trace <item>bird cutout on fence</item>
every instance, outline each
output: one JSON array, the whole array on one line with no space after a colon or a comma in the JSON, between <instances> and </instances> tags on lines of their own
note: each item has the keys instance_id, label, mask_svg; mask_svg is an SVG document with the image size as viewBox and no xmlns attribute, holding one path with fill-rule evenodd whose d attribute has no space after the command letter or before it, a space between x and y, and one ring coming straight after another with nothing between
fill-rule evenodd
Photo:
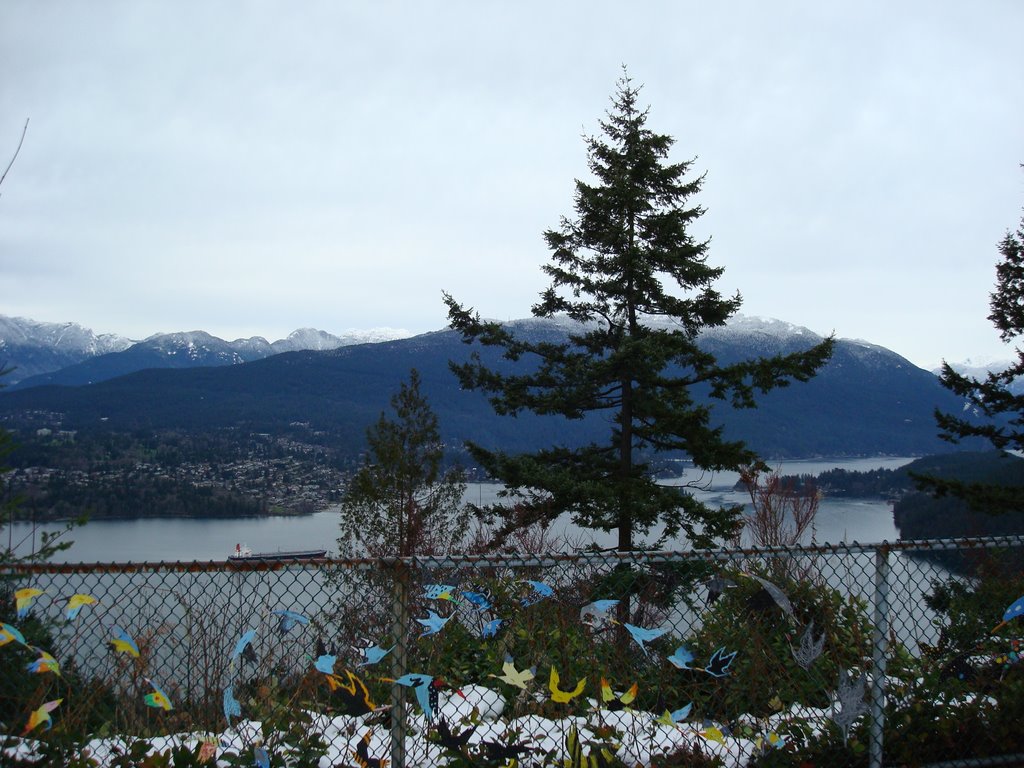
<instances>
[{"instance_id":1,"label":"bird cutout on fence","mask_svg":"<svg viewBox=\"0 0 1024 768\"><path fill-rule=\"evenodd\" d=\"M788 738L773 731L763 737L759 735L755 742L755 748L763 753L766 753L774 749L782 748L787 742Z\"/></svg>"},{"instance_id":2,"label":"bird cutout on fence","mask_svg":"<svg viewBox=\"0 0 1024 768\"><path fill-rule=\"evenodd\" d=\"M355 666L359 667L370 666L378 663L382 660L397 647L397 643L389 648L385 649L380 646L375 644L368 647L358 648L364 657L362 661Z\"/></svg>"},{"instance_id":3,"label":"bird cutout on fence","mask_svg":"<svg viewBox=\"0 0 1024 768\"><path fill-rule=\"evenodd\" d=\"M44 650L33 646L28 646L33 650L39 653L39 657L25 666L30 673L37 674L52 673L60 677L60 670L58 661L49 653Z\"/></svg>"},{"instance_id":4,"label":"bird cutout on fence","mask_svg":"<svg viewBox=\"0 0 1024 768\"><path fill-rule=\"evenodd\" d=\"M755 574L745 574L759 583L771 602L766 601L764 596L759 592L754 594L748 603L752 611L765 611L774 604L790 617L794 617L794 609L787 595L775 584Z\"/></svg>"},{"instance_id":5,"label":"bird cutout on fence","mask_svg":"<svg viewBox=\"0 0 1024 768\"><path fill-rule=\"evenodd\" d=\"M255 653L252 649L252 645L256 635L256 630L250 629L243 633L237 642L232 654L231 663L234 664L235 659L240 657L247 662L250 660L246 655L247 650L251 652L253 660L255 662Z\"/></svg>"},{"instance_id":6,"label":"bird cutout on fence","mask_svg":"<svg viewBox=\"0 0 1024 768\"><path fill-rule=\"evenodd\" d=\"M438 742L446 749L452 752L464 755L464 749L472 735L477 730L477 726L472 726L459 731L458 733L453 732L445 719L440 718L435 727Z\"/></svg>"},{"instance_id":7,"label":"bird cutout on fence","mask_svg":"<svg viewBox=\"0 0 1024 768\"><path fill-rule=\"evenodd\" d=\"M0 647L8 644L11 642L16 642L27 647L27 644L24 637L20 631L11 625L4 623L0 623Z\"/></svg>"},{"instance_id":8,"label":"bird cutout on fence","mask_svg":"<svg viewBox=\"0 0 1024 768\"><path fill-rule=\"evenodd\" d=\"M866 680L863 675L852 682L848 673L845 669L841 669L837 691L837 700L833 707L833 711L830 717L837 725L843 734L844 744L847 742L849 729L856 719L867 711L867 706L864 701Z\"/></svg>"},{"instance_id":9,"label":"bird cutout on fence","mask_svg":"<svg viewBox=\"0 0 1024 768\"><path fill-rule=\"evenodd\" d=\"M369 755L369 746L372 734L372 730L367 730L363 736L359 741L355 750L350 750L358 768L386 768L390 761L386 758L374 758Z\"/></svg>"},{"instance_id":10,"label":"bird cutout on fence","mask_svg":"<svg viewBox=\"0 0 1024 768\"><path fill-rule=\"evenodd\" d=\"M1021 597L1009 606L1004 613L1002 621L989 632L993 634L1012 620L1024 615L1024 597Z\"/></svg>"},{"instance_id":11,"label":"bird cutout on fence","mask_svg":"<svg viewBox=\"0 0 1024 768\"><path fill-rule=\"evenodd\" d=\"M433 714L438 702L438 693L440 688L445 685L444 681L426 674L416 673L409 673L391 681L395 684L411 688L415 694L419 705L425 716L429 720L433 719Z\"/></svg>"},{"instance_id":12,"label":"bird cutout on fence","mask_svg":"<svg viewBox=\"0 0 1024 768\"><path fill-rule=\"evenodd\" d=\"M634 701L638 693L638 684L634 683L628 690L621 694L616 694L611 687L607 680L602 676L600 682L602 702L609 711L619 711L628 708L630 704Z\"/></svg>"},{"instance_id":13,"label":"bird cutout on fence","mask_svg":"<svg viewBox=\"0 0 1024 768\"><path fill-rule=\"evenodd\" d=\"M91 595L79 593L71 596L68 600L65 610L65 616L68 621L72 621L76 619L82 607L86 605L94 605L98 603L97 599Z\"/></svg>"},{"instance_id":14,"label":"bird cutout on fence","mask_svg":"<svg viewBox=\"0 0 1024 768\"><path fill-rule=\"evenodd\" d=\"M481 629L481 638L486 639L495 637L504 621L502 618L495 618L485 623Z\"/></svg>"},{"instance_id":15,"label":"bird cutout on fence","mask_svg":"<svg viewBox=\"0 0 1024 768\"><path fill-rule=\"evenodd\" d=\"M420 638L432 635L437 634L455 614L451 614L447 617L443 617L429 609L427 618L418 618L414 620L425 627L424 631L420 634Z\"/></svg>"},{"instance_id":16,"label":"bird cutout on fence","mask_svg":"<svg viewBox=\"0 0 1024 768\"><path fill-rule=\"evenodd\" d=\"M22 620L27 616L36 597L45 593L44 591L36 588L24 588L18 590L14 593L16 606L16 616L18 620Z\"/></svg>"},{"instance_id":17,"label":"bird cutout on fence","mask_svg":"<svg viewBox=\"0 0 1024 768\"><path fill-rule=\"evenodd\" d=\"M551 693L551 699L557 703L569 703L573 699L581 695L585 688L587 680L586 677L581 678L577 683L574 689L566 691L560 689L560 676L556 669L552 666L550 669L549 682L549 689Z\"/></svg>"},{"instance_id":18,"label":"bird cutout on fence","mask_svg":"<svg viewBox=\"0 0 1024 768\"><path fill-rule=\"evenodd\" d=\"M296 625L302 625L304 626L309 624L309 619L305 616L296 612L284 609L271 611L271 614L279 617L278 628L278 632L282 635L289 633Z\"/></svg>"},{"instance_id":19,"label":"bird cutout on fence","mask_svg":"<svg viewBox=\"0 0 1024 768\"><path fill-rule=\"evenodd\" d=\"M158 708L168 711L172 710L173 706L169 698L161 688L149 678L146 678L146 682L152 687L153 691L143 697L146 704L151 707Z\"/></svg>"},{"instance_id":20,"label":"bird cutout on fence","mask_svg":"<svg viewBox=\"0 0 1024 768\"><path fill-rule=\"evenodd\" d=\"M676 727L688 717L692 709L692 702L683 707L671 712L667 710L660 716L655 718L655 722L671 727Z\"/></svg>"},{"instance_id":21,"label":"bird cutout on fence","mask_svg":"<svg viewBox=\"0 0 1024 768\"><path fill-rule=\"evenodd\" d=\"M727 588L732 588L737 586L735 582L727 578L720 576L716 576L706 581L705 585L708 591L706 601L706 605L710 606L715 603Z\"/></svg>"},{"instance_id":22,"label":"bird cutout on fence","mask_svg":"<svg viewBox=\"0 0 1024 768\"><path fill-rule=\"evenodd\" d=\"M258 768L270 768L271 765L269 753L265 748L260 746L254 748L254 765Z\"/></svg>"},{"instance_id":23,"label":"bird cutout on fence","mask_svg":"<svg viewBox=\"0 0 1024 768\"><path fill-rule=\"evenodd\" d=\"M523 582L531 587L531 593L521 598L521 604L525 607L531 606L538 603L544 599L552 596L554 592L552 587L543 582L532 580L527 580Z\"/></svg>"},{"instance_id":24,"label":"bird cutout on fence","mask_svg":"<svg viewBox=\"0 0 1024 768\"><path fill-rule=\"evenodd\" d=\"M525 690L528 682L535 678L536 670L536 666L528 669L516 670L513 659L510 655L506 654L502 668L502 675L489 674L488 676L498 679L512 686Z\"/></svg>"},{"instance_id":25,"label":"bird cutout on fence","mask_svg":"<svg viewBox=\"0 0 1024 768\"><path fill-rule=\"evenodd\" d=\"M690 662L694 661L695 657L693 653L685 646L679 646L667 659L673 666L680 670L691 670Z\"/></svg>"},{"instance_id":26,"label":"bird cutout on fence","mask_svg":"<svg viewBox=\"0 0 1024 768\"><path fill-rule=\"evenodd\" d=\"M721 729L715 726L709 725L705 725L704 730L698 731L699 735L708 740L724 745L725 743L725 735Z\"/></svg>"},{"instance_id":27,"label":"bird cutout on fence","mask_svg":"<svg viewBox=\"0 0 1024 768\"><path fill-rule=\"evenodd\" d=\"M729 668L739 651L734 651L726 654L724 645L715 651L703 670L713 677L720 678L727 676L729 673Z\"/></svg>"},{"instance_id":28,"label":"bird cutout on fence","mask_svg":"<svg viewBox=\"0 0 1024 768\"><path fill-rule=\"evenodd\" d=\"M224 688L222 700L223 706L223 710L229 729L231 726L231 717L241 717L241 706L234 696L233 691L233 686L230 685Z\"/></svg>"},{"instance_id":29,"label":"bird cutout on fence","mask_svg":"<svg viewBox=\"0 0 1024 768\"><path fill-rule=\"evenodd\" d=\"M616 599L604 599L591 602L580 609L580 619L582 623L593 629L598 629L612 621L609 612L621 602Z\"/></svg>"},{"instance_id":30,"label":"bird cutout on fence","mask_svg":"<svg viewBox=\"0 0 1024 768\"><path fill-rule=\"evenodd\" d=\"M634 641L638 644L645 654L649 656L649 652L646 646L646 643L653 641L667 632L668 628L664 627L654 628L645 628L626 623L621 624L628 632Z\"/></svg>"},{"instance_id":31,"label":"bird cutout on fence","mask_svg":"<svg viewBox=\"0 0 1024 768\"><path fill-rule=\"evenodd\" d=\"M434 584L424 585L424 591L421 597L428 599L445 600L456 603L460 602L455 596L456 587L452 585Z\"/></svg>"},{"instance_id":32,"label":"bird cutout on fence","mask_svg":"<svg viewBox=\"0 0 1024 768\"><path fill-rule=\"evenodd\" d=\"M814 635L814 623L813 618L801 635L798 646L791 649L792 655L799 666L807 671L822 654L826 639L826 633L822 632L816 639Z\"/></svg>"},{"instance_id":33,"label":"bird cutout on fence","mask_svg":"<svg viewBox=\"0 0 1024 768\"><path fill-rule=\"evenodd\" d=\"M314 668L325 674L330 675L334 673L334 669L337 659L337 655L326 654L318 657L314 662Z\"/></svg>"},{"instance_id":34,"label":"bird cutout on fence","mask_svg":"<svg viewBox=\"0 0 1024 768\"><path fill-rule=\"evenodd\" d=\"M521 757L535 750L524 743L504 742L488 740L480 742L487 760L493 764L502 765L517 765Z\"/></svg>"},{"instance_id":35,"label":"bird cutout on fence","mask_svg":"<svg viewBox=\"0 0 1024 768\"><path fill-rule=\"evenodd\" d=\"M342 713L351 717L357 717L374 711L377 707L372 700L368 689L363 680L349 670L344 670L345 679L343 682L341 674L332 674L327 677L332 693L339 702Z\"/></svg>"},{"instance_id":36,"label":"bird cutout on fence","mask_svg":"<svg viewBox=\"0 0 1024 768\"><path fill-rule=\"evenodd\" d=\"M118 627L114 627L115 638L107 642L108 647L114 652L128 653L131 657L140 658L140 652L136 643L126 631Z\"/></svg>"},{"instance_id":37,"label":"bird cutout on fence","mask_svg":"<svg viewBox=\"0 0 1024 768\"><path fill-rule=\"evenodd\" d=\"M462 591L460 593L467 602L479 611L487 611L493 607L493 596L487 591Z\"/></svg>"},{"instance_id":38,"label":"bird cutout on fence","mask_svg":"<svg viewBox=\"0 0 1024 768\"><path fill-rule=\"evenodd\" d=\"M30 714L27 724L23 732L23 735L27 734L43 724L48 731L52 725L51 713L62 703L63 699L61 698L44 703Z\"/></svg>"}]
</instances>

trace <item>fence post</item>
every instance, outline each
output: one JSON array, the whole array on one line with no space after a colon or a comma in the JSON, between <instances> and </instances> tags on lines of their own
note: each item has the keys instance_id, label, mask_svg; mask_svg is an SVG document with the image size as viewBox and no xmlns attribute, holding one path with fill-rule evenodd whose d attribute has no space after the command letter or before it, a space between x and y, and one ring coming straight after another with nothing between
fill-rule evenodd
<instances>
[{"instance_id":1,"label":"fence post","mask_svg":"<svg viewBox=\"0 0 1024 768\"><path fill-rule=\"evenodd\" d=\"M869 768L881 768L884 756L884 707L889 629L889 560L890 550L887 542L883 542L875 551L874 611L872 644L873 648L871 697L871 722L869 750Z\"/></svg>"},{"instance_id":2,"label":"fence post","mask_svg":"<svg viewBox=\"0 0 1024 768\"><path fill-rule=\"evenodd\" d=\"M397 557L393 562L392 610L392 626L391 631L395 646L391 662L391 677L397 679L407 672L408 651L406 643L408 620L409 572L408 565ZM407 713L406 709L407 691L405 686L392 684L391 693L390 759L392 768L406 768L406 753Z\"/></svg>"}]
</instances>

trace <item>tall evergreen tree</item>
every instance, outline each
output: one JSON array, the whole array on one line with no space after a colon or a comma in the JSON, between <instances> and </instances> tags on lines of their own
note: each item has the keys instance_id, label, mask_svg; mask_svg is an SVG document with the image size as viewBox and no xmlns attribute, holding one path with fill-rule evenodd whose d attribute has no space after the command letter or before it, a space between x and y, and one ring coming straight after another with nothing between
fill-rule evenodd
<instances>
[{"instance_id":1,"label":"tall evergreen tree","mask_svg":"<svg viewBox=\"0 0 1024 768\"><path fill-rule=\"evenodd\" d=\"M982 380L958 373L947 363L943 363L940 379L944 386L965 400L967 416L935 412L941 437L952 442L981 437L998 449L1010 451L1024 451L1024 394L1015 394L1010 386L1024 375L1024 351L1019 346L1015 349L1016 361L1003 371L990 373ZM996 266L996 286L990 297L990 313L987 317L995 326L1004 342L1013 343L1024 335L1024 215L1016 232L1007 231L998 248L1000 259ZM925 487L941 494L949 493L966 499L976 508L995 513L1024 510L1024 487L1004 487L929 478L918 478ZM976 413L983 416L984 420L973 418Z\"/></svg>"},{"instance_id":2,"label":"tall evergreen tree","mask_svg":"<svg viewBox=\"0 0 1024 768\"><path fill-rule=\"evenodd\" d=\"M574 449L556 446L533 454L514 456L469 445L474 458L523 502L516 505L514 518L507 516L498 536L515 526L570 513L578 526L618 532L618 549L634 550L637 536L663 523L665 540L682 532L700 546L732 534L738 509L710 508L685 490L656 484L648 461L655 452L683 452L702 470L734 470L757 462L757 456L739 440L725 439L721 427L713 425L707 394L741 408L755 407L755 393L809 379L831 354L831 338L806 352L722 366L697 344L701 329L723 325L740 307L741 296L723 297L713 288L724 269L707 264L708 241L696 239L689 230L705 209L689 201L699 192L705 176L689 176L694 161L668 162L674 139L647 129L648 110L638 106L639 89L623 74L599 135L585 139L593 182L576 181L575 218L563 218L560 227L544 233L552 258L542 269L552 281L531 311L539 319L564 315L580 324L565 343L532 342L480 317L445 293L451 327L462 332L464 341L502 348L505 359L525 362L523 373L505 375L487 367L476 353L467 364L451 365L464 387L486 391L498 413L514 414L523 410L578 419L592 413L605 414L611 426L607 442Z\"/></svg>"},{"instance_id":3,"label":"tall evergreen tree","mask_svg":"<svg viewBox=\"0 0 1024 768\"><path fill-rule=\"evenodd\" d=\"M443 469L444 447L440 437L438 420L421 391L419 373L413 368L409 379L391 399L394 419L383 412L378 421L367 430L368 452L364 464L352 478L342 498L339 547L343 555L404 556L421 554L450 554L461 545L468 531L470 512L463 500L466 487L463 471L456 467Z\"/></svg>"}]
</instances>

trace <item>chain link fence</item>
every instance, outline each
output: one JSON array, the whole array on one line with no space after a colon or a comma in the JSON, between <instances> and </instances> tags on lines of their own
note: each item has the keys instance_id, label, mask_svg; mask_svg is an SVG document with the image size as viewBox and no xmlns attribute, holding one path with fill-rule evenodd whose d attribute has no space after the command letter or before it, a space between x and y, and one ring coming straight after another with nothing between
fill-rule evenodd
<instances>
[{"instance_id":1,"label":"chain link fence","mask_svg":"<svg viewBox=\"0 0 1024 768\"><path fill-rule=\"evenodd\" d=\"M0 609L0 716L5 764L142 765L147 753L167 753L175 765L367 766L541 766L1004 765L1024 762L1018 728L1024 711L1024 665L1017 664L1024 626L1007 611L1024 593L1022 537L881 544L679 552L427 558L309 562L35 565L7 570Z\"/></svg>"}]
</instances>

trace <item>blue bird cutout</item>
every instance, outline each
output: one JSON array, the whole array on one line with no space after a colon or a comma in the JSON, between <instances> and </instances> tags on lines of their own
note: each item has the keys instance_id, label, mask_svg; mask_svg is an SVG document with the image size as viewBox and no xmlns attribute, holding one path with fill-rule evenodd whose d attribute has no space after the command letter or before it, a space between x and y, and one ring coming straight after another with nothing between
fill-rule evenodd
<instances>
[{"instance_id":1,"label":"blue bird cutout","mask_svg":"<svg viewBox=\"0 0 1024 768\"><path fill-rule=\"evenodd\" d=\"M457 588L451 585L435 584L424 585L424 592L421 597L429 599L446 600L453 602L460 602L453 596Z\"/></svg>"},{"instance_id":2,"label":"blue bird cutout","mask_svg":"<svg viewBox=\"0 0 1024 768\"><path fill-rule=\"evenodd\" d=\"M689 715L692 709L692 702L685 706L672 712L666 710L664 714L656 718L655 721L669 726L675 726L686 719Z\"/></svg>"},{"instance_id":3,"label":"blue bird cutout","mask_svg":"<svg viewBox=\"0 0 1024 768\"><path fill-rule=\"evenodd\" d=\"M361 649L364 656L364 660L355 666L359 667L368 666L378 663L397 647L394 644L391 648L385 649L377 645Z\"/></svg>"},{"instance_id":4,"label":"blue bird cutout","mask_svg":"<svg viewBox=\"0 0 1024 768\"><path fill-rule=\"evenodd\" d=\"M246 648L248 646L252 643L256 635L256 630L251 630L251 629L244 632L236 644L232 656L232 661L242 655Z\"/></svg>"},{"instance_id":5,"label":"blue bird cutout","mask_svg":"<svg viewBox=\"0 0 1024 768\"><path fill-rule=\"evenodd\" d=\"M431 688L434 682L433 676L419 673L409 673L393 681L396 684L405 686L413 689L417 698L417 701L429 721L433 716L433 709L431 705Z\"/></svg>"},{"instance_id":6,"label":"blue bird cutout","mask_svg":"<svg viewBox=\"0 0 1024 768\"><path fill-rule=\"evenodd\" d=\"M525 607L530 606L539 602L544 599L553 595L553 588L547 584L539 581L527 580L524 582L532 587L533 593L521 599L521 604Z\"/></svg>"},{"instance_id":7,"label":"blue bird cutout","mask_svg":"<svg viewBox=\"0 0 1024 768\"><path fill-rule=\"evenodd\" d=\"M262 747L256 747L254 750L254 765L258 768L270 768L270 759L268 751Z\"/></svg>"},{"instance_id":8,"label":"blue bird cutout","mask_svg":"<svg viewBox=\"0 0 1024 768\"><path fill-rule=\"evenodd\" d=\"M15 627L6 623L0 623L0 647L13 641L18 643L27 647L27 644L21 632Z\"/></svg>"},{"instance_id":9,"label":"blue bird cutout","mask_svg":"<svg viewBox=\"0 0 1024 768\"><path fill-rule=\"evenodd\" d=\"M241 708L240 704L235 698L233 694L233 686L227 686L223 692L223 710L229 728L231 724L231 717L241 717Z\"/></svg>"},{"instance_id":10,"label":"blue bird cutout","mask_svg":"<svg viewBox=\"0 0 1024 768\"><path fill-rule=\"evenodd\" d=\"M333 674L337 657L334 655L325 654L317 658L314 663L314 667L319 671L328 675Z\"/></svg>"},{"instance_id":11,"label":"blue bird cutout","mask_svg":"<svg viewBox=\"0 0 1024 768\"><path fill-rule=\"evenodd\" d=\"M714 677L723 677L727 676L729 667L737 655L738 651L726 654L724 646L715 651L704 670L706 672Z\"/></svg>"},{"instance_id":12,"label":"blue bird cutout","mask_svg":"<svg viewBox=\"0 0 1024 768\"><path fill-rule=\"evenodd\" d=\"M689 665L695 658L693 653L684 646L679 646L672 655L667 658L672 665L681 670L692 669Z\"/></svg>"},{"instance_id":13,"label":"blue bird cutout","mask_svg":"<svg viewBox=\"0 0 1024 768\"><path fill-rule=\"evenodd\" d=\"M460 593L471 605L479 611L486 611L494 605L488 595L482 592L468 591L464 591Z\"/></svg>"},{"instance_id":14,"label":"blue bird cutout","mask_svg":"<svg viewBox=\"0 0 1024 768\"><path fill-rule=\"evenodd\" d=\"M491 638L496 636L499 629L504 620L501 618L496 618L484 624L481 630L481 638Z\"/></svg>"},{"instance_id":15,"label":"blue bird cutout","mask_svg":"<svg viewBox=\"0 0 1024 768\"><path fill-rule=\"evenodd\" d=\"M278 631L283 635L291 631L295 626L300 624L304 626L309 624L309 619L305 616L299 613L288 610L275 610L270 613L279 617Z\"/></svg>"},{"instance_id":16,"label":"blue bird cutout","mask_svg":"<svg viewBox=\"0 0 1024 768\"><path fill-rule=\"evenodd\" d=\"M645 644L654 640L667 632L668 628L645 628L626 623L621 624L629 633L634 640L641 648L646 655L650 655Z\"/></svg>"},{"instance_id":17,"label":"blue bird cutout","mask_svg":"<svg viewBox=\"0 0 1024 768\"><path fill-rule=\"evenodd\" d=\"M995 632L1013 619L1024 615L1024 597L1021 597L1010 605L1004 613L1002 622L992 629L991 633Z\"/></svg>"},{"instance_id":18,"label":"blue bird cutout","mask_svg":"<svg viewBox=\"0 0 1024 768\"><path fill-rule=\"evenodd\" d=\"M424 626L425 630L421 633L420 638L438 633L454 615L454 613L446 617L442 617L433 611L428 609L428 617L424 619L418 618L415 620Z\"/></svg>"}]
</instances>

